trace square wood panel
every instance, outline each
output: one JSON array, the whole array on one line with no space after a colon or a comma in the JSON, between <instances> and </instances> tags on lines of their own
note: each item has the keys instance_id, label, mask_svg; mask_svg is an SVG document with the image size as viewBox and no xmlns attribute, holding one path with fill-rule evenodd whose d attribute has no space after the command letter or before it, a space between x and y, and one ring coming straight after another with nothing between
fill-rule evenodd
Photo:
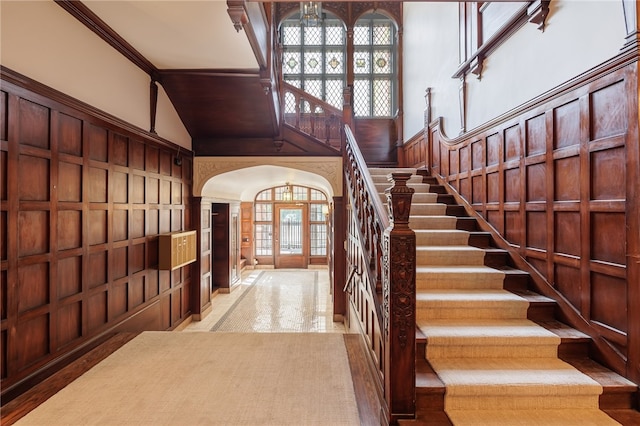
<instances>
[{"instance_id":1,"label":"square wood panel","mask_svg":"<svg viewBox=\"0 0 640 426\"><path fill-rule=\"evenodd\" d=\"M127 247L120 247L122 248L112 249L111 253L112 253L110 260L110 270L112 274L112 278L115 280L127 276L128 271L127 269L128 261L127 254L128 256Z\"/></svg>"},{"instance_id":2,"label":"square wood panel","mask_svg":"<svg viewBox=\"0 0 640 426\"><path fill-rule=\"evenodd\" d=\"M43 254L49 251L49 211L20 211L18 215L18 256L21 257L38 254Z\"/></svg>"},{"instance_id":3,"label":"square wood panel","mask_svg":"<svg viewBox=\"0 0 640 426\"><path fill-rule=\"evenodd\" d=\"M138 170L145 170L145 145L142 143L134 140L130 142L131 148L131 157L130 166Z\"/></svg>"},{"instance_id":4,"label":"square wood panel","mask_svg":"<svg viewBox=\"0 0 640 426\"><path fill-rule=\"evenodd\" d=\"M526 155L529 156L536 154L544 153L546 150L546 134L545 115L540 115L526 120Z\"/></svg>"},{"instance_id":5,"label":"square wood panel","mask_svg":"<svg viewBox=\"0 0 640 426\"><path fill-rule=\"evenodd\" d=\"M89 233L88 240L90 245L102 244L107 242L107 210L91 210L89 213L89 224L88 228Z\"/></svg>"},{"instance_id":6,"label":"square wood panel","mask_svg":"<svg viewBox=\"0 0 640 426\"><path fill-rule=\"evenodd\" d=\"M554 149L558 149L574 145L579 144L581 139L580 132L580 113L579 100L576 99L553 110L554 120Z\"/></svg>"},{"instance_id":7,"label":"square wood panel","mask_svg":"<svg viewBox=\"0 0 640 426\"><path fill-rule=\"evenodd\" d=\"M57 349L61 348L82 336L82 315L81 302L74 302L61 306L57 312Z\"/></svg>"},{"instance_id":8,"label":"square wood panel","mask_svg":"<svg viewBox=\"0 0 640 426\"><path fill-rule=\"evenodd\" d=\"M58 167L58 184L57 188L58 194L58 201L63 202L82 202L82 167L81 165L60 161Z\"/></svg>"},{"instance_id":9,"label":"square wood panel","mask_svg":"<svg viewBox=\"0 0 640 426\"><path fill-rule=\"evenodd\" d=\"M554 231L554 238L555 252L578 257L581 255L581 242L580 231L581 227L580 212L555 212Z\"/></svg>"},{"instance_id":10,"label":"square wood panel","mask_svg":"<svg viewBox=\"0 0 640 426\"><path fill-rule=\"evenodd\" d=\"M105 203L108 201L107 186L107 170L99 168L93 167L89 167L89 201L96 203Z\"/></svg>"},{"instance_id":11,"label":"square wood panel","mask_svg":"<svg viewBox=\"0 0 640 426\"><path fill-rule=\"evenodd\" d=\"M29 339L14 339L15 346L13 350L17 355L17 361L15 366L18 370L22 370L49 354L49 314L44 314L30 319L26 321L17 323L16 328L16 334L20 336L29 336Z\"/></svg>"},{"instance_id":12,"label":"square wood panel","mask_svg":"<svg viewBox=\"0 0 640 426\"><path fill-rule=\"evenodd\" d=\"M6 151L0 151L0 201L7 201L7 185L7 160L8 156Z\"/></svg>"},{"instance_id":13,"label":"square wood panel","mask_svg":"<svg viewBox=\"0 0 640 426\"><path fill-rule=\"evenodd\" d=\"M505 202L521 202L521 182L520 178L521 170L518 168L515 169L505 170L505 177L504 181L505 189Z\"/></svg>"},{"instance_id":14,"label":"square wood panel","mask_svg":"<svg viewBox=\"0 0 640 426\"><path fill-rule=\"evenodd\" d=\"M620 309L620 305L619 301L627 299L627 285L626 280L619 278L593 272L591 274L591 319L602 323L615 329L625 332L628 330L628 326L626 316L626 309Z\"/></svg>"},{"instance_id":15,"label":"square wood panel","mask_svg":"<svg viewBox=\"0 0 640 426\"><path fill-rule=\"evenodd\" d=\"M526 242L528 247L546 250L547 246L547 219L546 212L535 212L529 211L526 215L526 223L527 235Z\"/></svg>"},{"instance_id":16,"label":"square wood panel","mask_svg":"<svg viewBox=\"0 0 640 426\"><path fill-rule=\"evenodd\" d=\"M578 156L574 156L558 159L554 161L554 172L555 176L554 183L554 199L558 201L575 201L580 200L581 195L580 166L580 160Z\"/></svg>"},{"instance_id":17,"label":"square wood panel","mask_svg":"<svg viewBox=\"0 0 640 426\"><path fill-rule=\"evenodd\" d=\"M494 134L487 137L487 157L486 162L487 160L487 166L494 165L498 164L500 160L501 142L500 138L498 134Z\"/></svg>"},{"instance_id":18,"label":"square wood panel","mask_svg":"<svg viewBox=\"0 0 640 426\"><path fill-rule=\"evenodd\" d=\"M615 263L621 265L626 265L626 242L627 236L626 232L625 215L623 212L619 213L591 212L591 259Z\"/></svg>"},{"instance_id":19,"label":"square wood panel","mask_svg":"<svg viewBox=\"0 0 640 426\"><path fill-rule=\"evenodd\" d=\"M515 125L505 129L505 154L504 156L506 161L514 160L520 158L521 153L520 130L520 125Z\"/></svg>"},{"instance_id":20,"label":"square wood panel","mask_svg":"<svg viewBox=\"0 0 640 426\"><path fill-rule=\"evenodd\" d=\"M19 143L45 149L49 149L50 145L49 135L50 121L50 112L49 108L43 106L22 98L19 102Z\"/></svg>"},{"instance_id":21,"label":"square wood panel","mask_svg":"<svg viewBox=\"0 0 640 426\"><path fill-rule=\"evenodd\" d=\"M626 103L620 101L626 98L624 81L620 81L591 93L591 111L592 117L591 124L592 140L598 139L623 133L627 126L627 120Z\"/></svg>"},{"instance_id":22,"label":"square wood panel","mask_svg":"<svg viewBox=\"0 0 640 426\"><path fill-rule=\"evenodd\" d=\"M114 134L113 137L113 147L112 160L113 164L123 166L128 166L128 138L122 135Z\"/></svg>"},{"instance_id":23,"label":"square wood panel","mask_svg":"<svg viewBox=\"0 0 640 426\"><path fill-rule=\"evenodd\" d=\"M58 212L58 250L67 250L82 247L82 212L78 210L62 210Z\"/></svg>"},{"instance_id":24,"label":"square wood panel","mask_svg":"<svg viewBox=\"0 0 640 426\"><path fill-rule=\"evenodd\" d=\"M132 210L131 217L131 225L130 234L131 238L137 238L144 237L145 233L145 210L141 209Z\"/></svg>"},{"instance_id":25,"label":"square wood panel","mask_svg":"<svg viewBox=\"0 0 640 426\"><path fill-rule=\"evenodd\" d=\"M144 303L145 299L145 278L143 274L139 274L131 278L129 285L129 301L130 309L134 309L138 306Z\"/></svg>"},{"instance_id":26,"label":"square wood panel","mask_svg":"<svg viewBox=\"0 0 640 426\"><path fill-rule=\"evenodd\" d=\"M574 306L580 309L582 301L581 298L582 291L581 276L580 269L555 263L554 268L555 282L557 289L565 295Z\"/></svg>"},{"instance_id":27,"label":"square wood panel","mask_svg":"<svg viewBox=\"0 0 640 426\"><path fill-rule=\"evenodd\" d=\"M114 210L112 214L113 222L113 241L120 241L128 239L128 210Z\"/></svg>"},{"instance_id":28,"label":"square wood panel","mask_svg":"<svg viewBox=\"0 0 640 426\"><path fill-rule=\"evenodd\" d=\"M146 148L146 172L157 173L159 172L159 164L160 158L158 149L147 145Z\"/></svg>"},{"instance_id":29,"label":"square wood panel","mask_svg":"<svg viewBox=\"0 0 640 426\"><path fill-rule=\"evenodd\" d=\"M89 153L92 160L104 162L108 162L108 134L106 129L90 124L87 127Z\"/></svg>"},{"instance_id":30,"label":"square wood panel","mask_svg":"<svg viewBox=\"0 0 640 426\"><path fill-rule=\"evenodd\" d=\"M50 163L49 159L45 158L36 157L28 155L20 155L18 164L19 176L19 199L22 201L49 201L50 176Z\"/></svg>"},{"instance_id":31,"label":"square wood panel","mask_svg":"<svg viewBox=\"0 0 640 426\"><path fill-rule=\"evenodd\" d=\"M82 256L74 256L58 260L57 270L57 288L58 298L60 299L82 292Z\"/></svg>"},{"instance_id":32,"label":"square wood panel","mask_svg":"<svg viewBox=\"0 0 640 426\"><path fill-rule=\"evenodd\" d=\"M113 172L112 175L112 199L114 203L128 203L128 174L119 172Z\"/></svg>"},{"instance_id":33,"label":"square wood panel","mask_svg":"<svg viewBox=\"0 0 640 426\"><path fill-rule=\"evenodd\" d=\"M145 269L145 244L138 244L132 246L130 252L130 263L129 265L130 269L130 273L134 274L135 273L141 271Z\"/></svg>"},{"instance_id":34,"label":"square wood panel","mask_svg":"<svg viewBox=\"0 0 640 426\"><path fill-rule=\"evenodd\" d=\"M545 163L538 163L526 167L526 175L527 201L546 201L546 172Z\"/></svg>"},{"instance_id":35,"label":"square wood panel","mask_svg":"<svg viewBox=\"0 0 640 426\"><path fill-rule=\"evenodd\" d=\"M18 305L18 312L22 313L28 310L42 306L49 303L49 263L38 263L31 265L18 266L18 287L17 291Z\"/></svg>"},{"instance_id":36,"label":"square wood panel","mask_svg":"<svg viewBox=\"0 0 640 426\"><path fill-rule=\"evenodd\" d=\"M58 146L59 152L81 157L83 153L82 144L82 121L74 117L61 113L58 116Z\"/></svg>"},{"instance_id":37,"label":"square wood panel","mask_svg":"<svg viewBox=\"0 0 640 426\"><path fill-rule=\"evenodd\" d=\"M591 198L595 200L624 200L626 197L626 191L625 184L626 180L625 171L626 167L625 148L622 146L619 147L597 151L590 153L591 167Z\"/></svg>"},{"instance_id":38,"label":"square wood panel","mask_svg":"<svg viewBox=\"0 0 640 426\"><path fill-rule=\"evenodd\" d=\"M107 317L107 292L100 292L95 294L94 294L88 298L87 309L87 327L90 332L97 329L107 323L108 318Z\"/></svg>"},{"instance_id":39,"label":"square wood panel","mask_svg":"<svg viewBox=\"0 0 640 426\"><path fill-rule=\"evenodd\" d=\"M133 193L132 202L136 204L145 204L145 177L138 175L132 175L132 191Z\"/></svg>"},{"instance_id":40,"label":"square wood panel","mask_svg":"<svg viewBox=\"0 0 640 426\"><path fill-rule=\"evenodd\" d=\"M107 267L108 257L106 251L100 251L89 255L87 274L86 280L90 288L94 288L107 282Z\"/></svg>"}]
</instances>

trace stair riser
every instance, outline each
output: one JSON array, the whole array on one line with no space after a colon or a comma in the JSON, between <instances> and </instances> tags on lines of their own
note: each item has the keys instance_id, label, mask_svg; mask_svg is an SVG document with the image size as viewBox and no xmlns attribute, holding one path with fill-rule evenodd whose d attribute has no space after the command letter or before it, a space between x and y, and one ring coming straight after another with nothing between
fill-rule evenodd
<instances>
[{"instance_id":1,"label":"stair riser","mask_svg":"<svg viewBox=\"0 0 640 426\"><path fill-rule=\"evenodd\" d=\"M510 358L514 357L527 358L555 358L558 350L556 345L525 345L518 343L514 343L507 346L489 345L480 345L476 346L462 345L446 345L444 346L429 344L426 349L425 356L430 360L444 358Z\"/></svg>"},{"instance_id":2,"label":"stair riser","mask_svg":"<svg viewBox=\"0 0 640 426\"><path fill-rule=\"evenodd\" d=\"M455 219L445 216L419 216L415 215L409 217L409 226L413 229L423 229L430 230L428 229L451 230L456 230L456 223Z\"/></svg>"},{"instance_id":3,"label":"stair riser","mask_svg":"<svg viewBox=\"0 0 640 426\"><path fill-rule=\"evenodd\" d=\"M438 251L418 250L416 256L417 263L423 266L434 266L438 265L443 266L484 266L484 253L480 252L480 253L469 252L468 250L462 250L457 252L452 250Z\"/></svg>"},{"instance_id":4,"label":"stair riser","mask_svg":"<svg viewBox=\"0 0 640 426\"><path fill-rule=\"evenodd\" d=\"M572 409L598 409L598 395L577 395L565 394L559 390L556 394L552 389L540 389L539 392L530 397L524 396L510 395L506 392L494 396L476 395L471 395L466 397L460 396L448 396L445 400L445 409L448 410L494 410L561 409L570 407Z\"/></svg>"},{"instance_id":5,"label":"stair riser","mask_svg":"<svg viewBox=\"0 0 640 426\"><path fill-rule=\"evenodd\" d=\"M526 308L519 308L499 309L492 307L487 308L473 307L468 308L454 307L440 307L425 305L418 302L416 312L417 320L452 319L519 319L526 318Z\"/></svg>"},{"instance_id":6,"label":"stair riser","mask_svg":"<svg viewBox=\"0 0 640 426\"><path fill-rule=\"evenodd\" d=\"M410 215L434 215L441 216L445 215L446 211L446 206L443 204L429 204L423 203L425 204L411 204Z\"/></svg>"},{"instance_id":7,"label":"stair riser","mask_svg":"<svg viewBox=\"0 0 640 426\"><path fill-rule=\"evenodd\" d=\"M502 289L504 278L501 274L487 273L463 274L465 273L447 273L437 272L433 273L417 272L416 277L416 287L418 290L439 289Z\"/></svg>"},{"instance_id":8,"label":"stair riser","mask_svg":"<svg viewBox=\"0 0 640 426\"><path fill-rule=\"evenodd\" d=\"M470 234L462 231L440 232L431 232L427 231L425 232L416 232L416 243L418 246L425 245L445 246L460 245L466 245Z\"/></svg>"}]
</instances>

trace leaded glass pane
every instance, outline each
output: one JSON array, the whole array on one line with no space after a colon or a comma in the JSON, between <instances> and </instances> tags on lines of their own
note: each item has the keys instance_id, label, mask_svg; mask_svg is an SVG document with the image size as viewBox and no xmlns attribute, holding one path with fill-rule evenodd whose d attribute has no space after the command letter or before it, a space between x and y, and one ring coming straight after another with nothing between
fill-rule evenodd
<instances>
[{"instance_id":1,"label":"leaded glass pane","mask_svg":"<svg viewBox=\"0 0 640 426\"><path fill-rule=\"evenodd\" d=\"M366 51L354 51L354 74L367 74L371 72L370 67L370 53Z\"/></svg>"},{"instance_id":2,"label":"leaded glass pane","mask_svg":"<svg viewBox=\"0 0 640 426\"><path fill-rule=\"evenodd\" d=\"M304 113L308 113L311 112L310 102L309 104L309 102L305 100L301 100L300 111L300 112Z\"/></svg>"},{"instance_id":3,"label":"leaded glass pane","mask_svg":"<svg viewBox=\"0 0 640 426\"><path fill-rule=\"evenodd\" d=\"M325 224L312 224L310 227L311 234L310 237L311 248L310 253L313 256L323 256L327 254L327 228Z\"/></svg>"},{"instance_id":4,"label":"leaded glass pane","mask_svg":"<svg viewBox=\"0 0 640 426\"><path fill-rule=\"evenodd\" d=\"M261 192L256 196L256 200L271 200L271 189L269 189Z\"/></svg>"},{"instance_id":5,"label":"leaded glass pane","mask_svg":"<svg viewBox=\"0 0 640 426\"><path fill-rule=\"evenodd\" d=\"M293 79L289 77L286 77L285 80L288 83L294 86L294 87L301 88L301 81L298 79Z\"/></svg>"},{"instance_id":6,"label":"leaded glass pane","mask_svg":"<svg viewBox=\"0 0 640 426\"><path fill-rule=\"evenodd\" d=\"M286 186L282 186L280 187L276 187L275 190L275 200L280 201L285 200L285 198L283 195L285 191L288 187Z\"/></svg>"},{"instance_id":7,"label":"leaded glass pane","mask_svg":"<svg viewBox=\"0 0 640 426\"><path fill-rule=\"evenodd\" d=\"M272 221L272 203L255 203L255 221Z\"/></svg>"},{"instance_id":8,"label":"leaded glass pane","mask_svg":"<svg viewBox=\"0 0 640 426\"><path fill-rule=\"evenodd\" d=\"M370 36L369 26L364 26L358 25L354 27L354 45L370 45L370 39L369 34Z\"/></svg>"},{"instance_id":9,"label":"leaded glass pane","mask_svg":"<svg viewBox=\"0 0 640 426\"><path fill-rule=\"evenodd\" d=\"M326 200L326 197L324 193L320 191L313 189L312 190L311 188L310 193L311 200Z\"/></svg>"},{"instance_id":10,"label":"leaded glass pane","mask_svg":"<svg viewBox=\"0 0 640 426\"><path fill-rule=\"evenodd\" d=\"M300 59L300 51L285 51L283 54L283 70L285 74L298 74L301 72Z\"/></svg>"},{"instance_id":11,"label":"leaded glass pane","mask_svg":"<svg viewBox=\"0 0 640 426\"><path fill-rule=\"evenodd\" d=\"M315 222L319 222L324 221L324 216L322 210L322 208L323 204L311 204L310 207L310 221Z\"/></svg>"},{"instance_id":12,"label":"leaded glass pane","mask_svg":"<svg viewBox=\"0 0 640 426\"><path fill-rule=\"evenodd\" d=\"M291 93L286 91L285 96L285 105L284 112L288 114L292 114L296 112L296 103L295 96Z\"/></svg>"},{"instance_id":13,"label":"leaded glass pane","mask_svg":"<svg viewBox=\"0 0 640 426\"><path fill-rule=\"evenodd\" d=\"M392 45L391 34L391 25L388 23L374 23L372 31L373 45Z\"/></svg>"},{"instance_id":14,"label":"leaded glass pane","mask_svg":"<svg viewBox=\"0 0 640 426\"><path fill-rule=\"evenodd\" d=\"M312 26L310 27L304 27L304 45L322 45L322 26Z\"/></svg>"},{"instance_id":15,"label":"leaded glass pane","mask_svg":"<svg viewBox=\"0 0 640 426\"><path fill-rule=\"evenodd\" d=\"M325 45L336 45L340 46L344 45L344 28L339 24L335 25L327 25L325 35Z\"/></svg>"},{"instance_id":16,"label":"leaded glass pane","mask_svg":"<svg viewBox=\"0 0 640 426\"><path fill-rule=\"evenodd\" d=\"M301 35L300 27L290 26L283 26L283 34L282 41L283 45L300 45L301 43L300 35Z\"/></svg>"},{"instance_id":17,"label":"leaded glass pane","mask_svg":"<svg viewBox=\"0 0 640 426\"><path fill-rule=\"evenodd\" d=\"M307 200L307 188L305 187L294 186L293 189L293 199L296 200Z\"/></svg>"},{"instance_id":18,"label":"leaded glass pane","mask_svg":"<svg viewBox=\"0 0 640 426\"><path fill-rule=\"evenodd\" d=\"M376 74L389 74L392 72L391 63L391 52L387 50L374 50L373 55L373 72Z\"/></svg>"},{"instance_id":19,"label":"leaded glass pane","mask_svg":"<svg viewBox=\"0 0 640 426\"><path fill-rule=\"evenodd\" d=\"M367 79L356 79L354 82L354 96L353 94L354 112L355 116L370 116L371 95L370 90L370 81Z\"/></svg>"},{"instance_id":20,"label":"leaded glass pane","mask_svg":"<svg viewBox=\"0 0 640 426\"><path fill-rule=\"evenodd\" d=\"M343 99L344 82L341 80L327 80L325 83L325 101L336 108L342 109Z\"/></svg>"},{"instance_id":21,"label":"leaded glass pane","mask_svg":"<svg viewBox=\"0 0 640 426\"><path fill-rule=\"evenodd\" d=\"M391 81L387 79L377 79L373 81L373 85L374 107L373 114L375 116L391 116Z\"/></svg>"},{"instance_id":22,"label":"leaded glass pane","mask_svg":"<svg viewBox=\"0 0 640 426\"><path fill-rule=\"evenodd\" d=\"M322 56L321 52L317 51L308 51L304 53L304 70L305 74L322 74Z\"/></svg>"},{"instance_id":23,"label":"leaded glass pane","mask_svg":"<svg viewBox=\"0 0 640 426\"><path fill-rule=\"evenodd\" d=\"M313 96L322 99L322 81L318 79L311 80L307 79L304 83L304 90ZM308 109L305 109L305 112L309 112Z\"/></svg>"},{"instance_id":24,"label":"leaded glass pane","mask_svg":"<svg viewBox=\"0 0 640 426\"><path fill-rule=\"evenodd\" d=\"M255 223L255 233L256 255L261 256L272 255L272 224L259 224Z\"/></svg>"},{"instance_id":25,"label":"leaded glass pane","mask_svg":"<svg viewBox=\"0 0 640 426\"><path fill-rule=\"evenodd\" d=\"M325 54L325 58L326 62L325 67L325 72L328 74L344 74L344 55L342 50L328 50Z\"/></svg>"}]
</instances>

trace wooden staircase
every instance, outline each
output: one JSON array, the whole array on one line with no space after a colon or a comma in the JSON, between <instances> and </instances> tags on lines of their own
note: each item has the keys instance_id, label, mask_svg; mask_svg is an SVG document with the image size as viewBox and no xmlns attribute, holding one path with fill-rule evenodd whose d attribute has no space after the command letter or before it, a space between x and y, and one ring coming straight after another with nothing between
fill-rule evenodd
<instances>
[{"instance_id":1,"label":"wooden staircase","mask_svg":"<svg viewBox=\"0 0 640 426\"><path fill-rule=\"evenodd\" d=\"M521 304L516 303L514 309L525 309L523 321L536 323L553 334L553 339L560 341L559 345L552 347L558 358L573 366L602 386L603 391L599 398L599 409L623 425L640 424L640 415L636 406L638 387L630 381L595 362L589 356L590 337L564 324L556 318L556 301L532 291L529 274L514 268L508 253L495 247L490 233L481 231L475 219L467 216L464 207L456 204L455 199L434 177L413 175L407 184L414 189L410 219L410 227L416 232L417 312L417 324L421 322L421 309L426 309L430 315L437 309L429 300L421 295L421 276L430 274L429 285L438 287L437 276L447 275L452 276L464 287L493 285L491 280L498 280L501 292L521 300ZM424 332L416 326L416 420L399 420L400 424L415 424L448 425L453 424L445 410L446 385L427 359L428 340ZM378 191L385 200L384 189L390 186L387 176L393 171L416 171L408 169L369 168ZM544 350L533 346L522 350L535 357L536 351ZM467 272L458 272L457 258ZM474 352L473 346L459 350ZM434 346L430 350L439 350Z\"/></svg>"}]
</instances>

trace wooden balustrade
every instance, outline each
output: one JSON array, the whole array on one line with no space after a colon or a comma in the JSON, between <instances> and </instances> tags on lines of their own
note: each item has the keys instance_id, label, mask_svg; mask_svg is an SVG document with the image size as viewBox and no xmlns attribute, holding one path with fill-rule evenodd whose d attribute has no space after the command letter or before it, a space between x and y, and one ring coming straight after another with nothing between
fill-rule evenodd
<instances>
[{"instance_id":1,"label":"wooden balustrade","mask_svg":"<svg viewBox=\"0 0 640 426\"><path fill-rule=\"evenodd\" d=\"M387 189L388 209L383 204L350 128L345 126L346 141L344 155L347 201L347 268L349 272L346 287L351 307L350 322L357 321L365 337L380 377L379 389L384 398L381 422L395 423L398 419L415 417L415 233L407 226L413 190L405 185L411 173L392 173L390 179L392 187Z\"/></svg>"},{"instance_id":2,"label":"wooden balustrade","mask_svg":"<svg viewBox=\"0 0 640 426\"><path fill-rule=\"evenodd\" d=\"M316 138L335 148L341 148L343 137L342 126L343 128L342 111L325 102L286 82L282 82L282 115L285 123L300 131Z\"/></svg>"}]
</instances>

